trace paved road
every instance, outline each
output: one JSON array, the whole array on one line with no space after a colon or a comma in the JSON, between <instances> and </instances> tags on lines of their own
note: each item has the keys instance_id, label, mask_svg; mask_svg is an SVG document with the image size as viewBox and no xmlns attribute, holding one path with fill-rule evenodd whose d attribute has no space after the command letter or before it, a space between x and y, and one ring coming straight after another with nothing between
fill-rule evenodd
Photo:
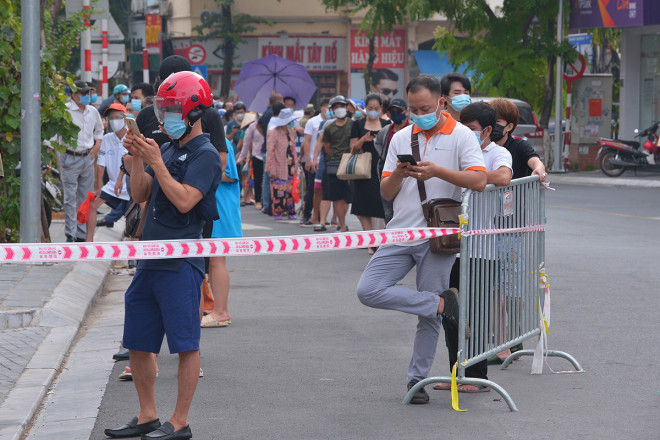
<instances>
[{"instance_id":1,"label":"paved road","mask_svg":"<svg viewBox=\"0 0 660 440\"><path fill-rule=\"evenodd\" d=\"M555 185L558 191L548 194L547 264L553 297L550 347L567 351L579 359L587 373L555 375L546 370L542 376L530 376L531 359L519 360L505 372L492 367L488 376L508 390L521 411L511 414L495 392L461 396L460 406L469 412L460 414L451 410L449 392L430 391L432 402L424 406L400 405L405 389L405 376L416 319L409 315L365 308L355 297L355 285L369 258L365 250L287 256L234 258L229 261L232 284L230 303L234 323L227 329L204 329L202 333L202 363L206 376L200 380L190 420L196 439L384 439L453 437L458 438L556 439L657 438L660 427L660 373L657 364L660 352L656 337L660 328L657 260L659 244L660 194L659 190ZM137 412L137 398L132 384L115 380L125 363L117 363L112 371L91 438L102 439L102 428L123 423ZM157 380L157 395L161 417L167 418L173 410L176 388L176 358L164 348L159 360L160 374ZM272 220L248 208L243 210L248 235L300 234L302 230L295 224L273 224ZM446 351L440 347L432 374L443 375L448 371ZM555 371L571 366L561 359L549 360ZM414 285L414 273L402 281L406 285ZM525 348L532 348L536 341L528 341Z\"/></svg>"}]
</instances>

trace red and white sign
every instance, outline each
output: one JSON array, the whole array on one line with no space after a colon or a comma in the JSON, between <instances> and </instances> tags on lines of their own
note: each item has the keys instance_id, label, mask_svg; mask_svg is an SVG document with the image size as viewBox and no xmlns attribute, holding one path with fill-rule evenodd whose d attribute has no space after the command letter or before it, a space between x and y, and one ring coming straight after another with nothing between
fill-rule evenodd
<instances>
[{"instance_id":1,"label":"red and white sign","mask_svg":"<svg viewBox=\"0 0 660 440\"><path fill-rule=\"evenodd\" d=\"M373 68L378 69L386 68L389 69L401 69L405 68L406 46L406 37L405 30L401 29L396 29L376 37L375 46L376 57ZM357 29L350 30L350 65L351 69L359 68L363 68L368 64L369 50L369 41L368 37Z\"/></svg>"},{"instance_id":2,"label":"red and white sign","mask_svg":"<svg viewBox=\"0 0 660 440\"><path fill-rule=\"evenodd\" d=\"M193 64L197 65L199 64L203 64L206 59L206 51L204 47L198 44L194 44L189 47L187 51L187 57L189 61Z\"/></svg>"},{"instance_id":3,"label":"red and white sign","mask_svg":"<svg viewBox=\"0 0 660 440\"><path fill-rule=\"evenodd\" d=\"M563 75L564 80L569 82L574 81L582 77L586 69L586 61L584 55L578 53L578 58L572 63L565 63L565 71Z\"/></svg>"},{"instance_id":4,"label":"red and white sign","mask_svg":"<svg viewBox=\"0 0 660 440\"><path fill-rule=\"evenodd\" d=\"M277 36L269 37L265 36L258 38L258 54L257 58L261 58L273 54L297 63L304 65L308 72L316 72L345 71L345 57L346 45L345 38L335 37L303 37L293 36L281 37Z\"/></svg>"}]
</instances>

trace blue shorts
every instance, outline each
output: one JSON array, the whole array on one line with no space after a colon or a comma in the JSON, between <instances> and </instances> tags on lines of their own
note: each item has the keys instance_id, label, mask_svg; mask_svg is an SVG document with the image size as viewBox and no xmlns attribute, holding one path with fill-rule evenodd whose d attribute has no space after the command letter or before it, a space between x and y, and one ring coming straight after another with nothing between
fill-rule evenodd
<instances>
[{"instance_id":1,"label":"blue shorts","mask_svg":"<svg viewBox=\"0 0 660 440\"><path fill-rule=\"evenodd\" d=\"M199 312L202 277L201 273L185 261L181 266L181 272L145 270L138 269L132 282L125 294L125 316L123 344L126 349L155 353L160 353L164 335L166 335L170 353L178 353L199 350L200 336L200 317Z\"/></svg>"}]
</instances>

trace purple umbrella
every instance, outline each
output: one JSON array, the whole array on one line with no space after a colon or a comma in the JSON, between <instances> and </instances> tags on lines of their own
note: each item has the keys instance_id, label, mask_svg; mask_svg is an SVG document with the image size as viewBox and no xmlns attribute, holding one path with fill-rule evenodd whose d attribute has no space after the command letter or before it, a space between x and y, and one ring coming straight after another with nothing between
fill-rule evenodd
<instances>
[{"instance_id":1,"label":"purple umbrella","mask_svg":"<svg viewBox=\"0 0 660 440\"><path fill-rule=\"evenodd\" d=\"M307 105L317 88L303 65L287 60L276 55L270 55L263 58L243 64L242 69L234 85L234 89L245 104L248 110L261 113L267 108L271 91L278 92L285 97L289 96L296 99L296 109L304 109Z\"/></svg>"}]
</instances>

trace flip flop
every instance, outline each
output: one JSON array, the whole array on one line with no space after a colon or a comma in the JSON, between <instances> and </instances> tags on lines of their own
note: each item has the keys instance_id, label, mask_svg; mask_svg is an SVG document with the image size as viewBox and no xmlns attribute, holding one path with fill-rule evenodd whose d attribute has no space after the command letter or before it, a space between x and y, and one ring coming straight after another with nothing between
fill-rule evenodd
<instances>
[{"instance_id":1,"label":"flip flop","mask_svg":"<svg viewBox=\"0 0 660 440\"><path fill-rule=\"evenodd\" d=\"M490 392L490 388L484 385L475 385L465 384L461 384L457 386L457 389L459 393L475 393Z\"/></svg>"},{"instance_id":2,"label":"flip flop","mask_svg":"<svg viewBox=\"0 0 660 440\"><path fill-rule=\"evenodd\" d=\"M325 225L318 224L320 225L315 226L313 230L316 232L320 232L328 230L327 229Z\"/></svg>"},{"instance_id":3,"label":"flip flop","mask_svg":"<svg viewBox=\"0 0 660 440\"><path fill-rule=\"evenodd\" d=\"M438 383L432 388L435 390L451 390L451 384L449 383Z\"/></svg>"},{"instance_id":4,"label":"flip flop","mask_svg":"<svg viewBox=\"0 0 660 440\"><path fill-rule=\"evenodd\" d=\"M230 323L231 325L231 319L223 321L218 320L214 319L209 315L207 315L202 318L201 323L201 327L204 328L208 328L227 327Z\"/></svg>"}]
</instances>

